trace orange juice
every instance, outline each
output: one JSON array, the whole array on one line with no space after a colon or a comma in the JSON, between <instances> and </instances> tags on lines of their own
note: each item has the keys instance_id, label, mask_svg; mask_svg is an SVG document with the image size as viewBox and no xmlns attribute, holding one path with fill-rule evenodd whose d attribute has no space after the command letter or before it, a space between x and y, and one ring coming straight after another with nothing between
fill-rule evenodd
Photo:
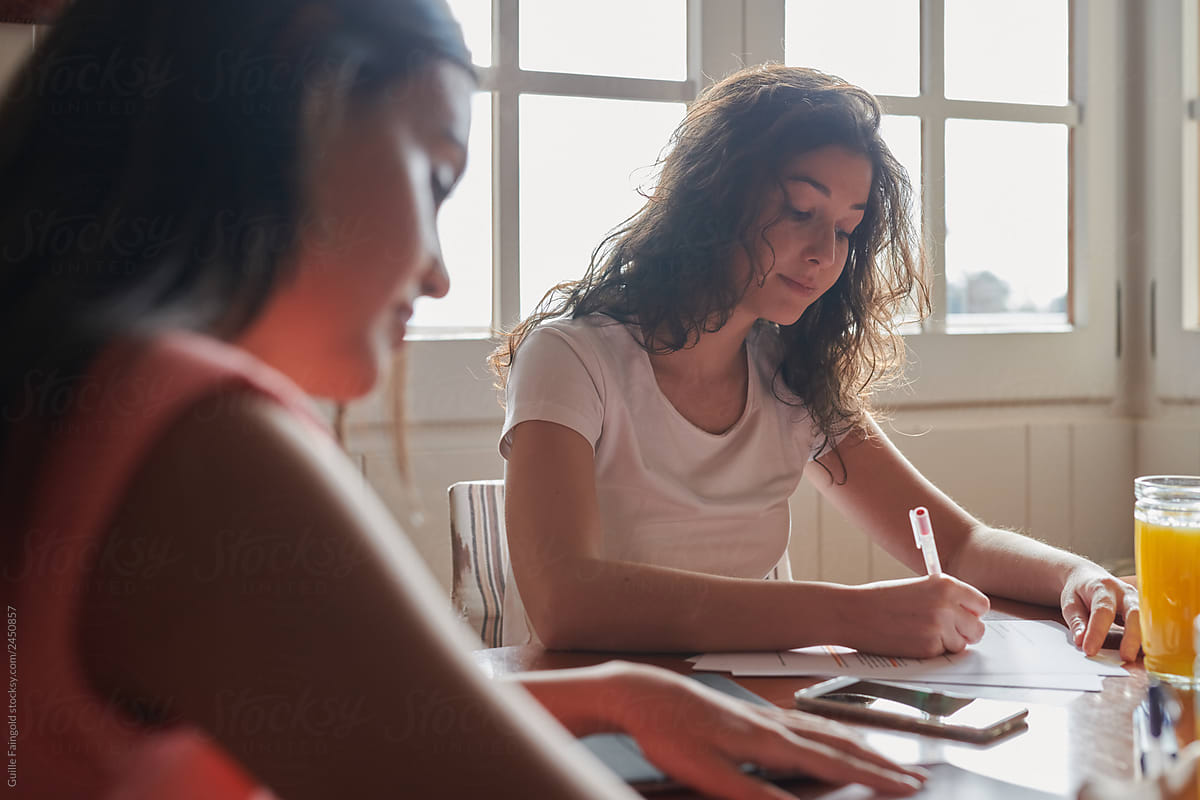
<instances>
[{"instance_id":1,"label":"orange juice","mask_svg":"<svg viewBox=\"0 0 1200 800\"><path fill-rule=\"evenodd\" d=\"M1155 524L1135 517L1135 550L1139 588L1142 638L1146 669L1169 678L1191 680L1195 653L1193 642L1193 621L1200 612L1200 527Z\"/></svg>"}]
</instances>

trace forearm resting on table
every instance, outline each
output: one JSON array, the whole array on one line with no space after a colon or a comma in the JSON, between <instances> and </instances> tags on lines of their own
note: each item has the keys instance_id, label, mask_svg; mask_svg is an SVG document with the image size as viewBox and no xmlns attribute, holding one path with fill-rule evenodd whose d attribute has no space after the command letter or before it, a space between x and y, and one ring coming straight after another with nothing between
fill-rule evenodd
<instances>
[{"instance_id":1,"label":"forearm resting on table","mask_svg":"<svg viewBox=\"0 0 1200 800\"><path fill-rule=\"evenodd\" d=\"M988 594L1040 605L1057 606L1068 574L1075 568L1094 564L1087 559L1016 532L980 525L971 531L963 545L943 565L944 570Z\"/></svg>"},{"instance_id":2,"label":"forearm resting on table","mask_svg":"<svg viewBox=\"0 0 1200 800\"><path fill-rule=\"evenodd\" d=\"M538 582L524 576L515 562L514 570L530 620L542 643L552 649L576 649L673 652L783 649L813 644L836 643L846 620L832 610L843 608L853 595L853 587L827 583L791 582L730 578L637 563L580 557L556 565L553 576L541 576Z\"/></svg>"},{"instance_id":3,"label":"forearm resting on table","mask_svg":"<svg viewBox=\"0 0 1200 800\"><path fill-rule=\"evenodd\" d=\"M603 664L587 667L516 674L508 679L518 683L575 736L626 730L622 714L629 706L639 684L655 680L660 681L673 677L667 671L629 662L612 661Z\"/></svg>"}]
</instances>

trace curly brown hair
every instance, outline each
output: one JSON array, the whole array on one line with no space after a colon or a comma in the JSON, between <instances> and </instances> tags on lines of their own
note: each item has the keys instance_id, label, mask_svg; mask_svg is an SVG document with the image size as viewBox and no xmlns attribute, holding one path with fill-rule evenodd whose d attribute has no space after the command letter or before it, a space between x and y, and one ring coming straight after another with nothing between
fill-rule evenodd
<instances>
[{"instance_id":1,"label":"curly brown hair","mask_svg":"<svg viewBox=\"0 0 1200 800\"><path fill-rule=\"evenodd\" d=\"M793 396L779 399L804 405L827 443L863 422L872 390L901 376L905 347L896 327L901 314L925 316L929 303L920 238L909 216L912 191L908 176L879 135L882 109L871 93L833 76L808 68L764 65L740 70L710 87L693 103L658 164L658 181L641 208L599 244L582 279L561 283L546 294L534 312L507 334L488 360L503 386L523 339L547 319L602 314L640 329L647 351L664 354L694 345L700 334L721 329L753 281L764 281L773 264L755 264L755 244L775 221L757 223L785 164L797 155L835 144L866 157L874 167L872 185L864 217L850 239L847 261L838 281L791 325L758 322L778 329L783 355L776 374ZM740 246L753 267L746 277L731 268L733 255Z\"/></svg>"}]
</instances>

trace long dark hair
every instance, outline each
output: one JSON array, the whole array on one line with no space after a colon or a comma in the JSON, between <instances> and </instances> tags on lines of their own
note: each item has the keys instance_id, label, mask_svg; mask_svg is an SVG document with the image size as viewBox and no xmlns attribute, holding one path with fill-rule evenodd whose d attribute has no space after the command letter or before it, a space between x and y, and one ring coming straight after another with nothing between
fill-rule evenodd
<instances>
[{"instance_id":1,"label":"long dark hair","mask_svg":"<svg viewBox=\"0 0 1200 800\"><path fill-rule=\"evenodd\" d=\"M16 423L47 421L71 407L74 387L98 352L114 337L178 326L230 339L245 329L292 268L292 252L306 212L302 175L315 86L330 85L344 110L417 73L435 58L448 59L472 69L460 28L442 0L80 0L69 7L13 79L0 108L0 324L0 453Z\"/></svg>"},{"instance_id":2,"label":"long dark hair","mask_svg":"<svg viewBox=\"0 0 1200 800\"><path fill-rule=\"evenodd\" d=\"M871 94L836 77L806 68L765 65L737 71L706 90L692 105L659 164L658 182L641 209L601 242L583 279L560 284L546 295L535 312L508 333L490 360L503 385L523 338L549 318L603 314L641 329L640 339L651 352L670 352L693 345L701 333L721 329L753 280L763 281L772 264L755 264L755 245L766 229L756 224L785 163L798 154L835 144L867 157L873 165L873 181L864 218L851 238L847 263L838 281L791 326L777 326L783 353L778 374L787 390L780 399L805 405L827 441L862 421L871 387L900 373L904 345L895 328L900 312L928 313L928 298L919 236L909 216L912 190L906 173L878 134L883 110ZM738 247L755 267L748 278L740 278L729 266Z\"/></svg>"}]
</instances>

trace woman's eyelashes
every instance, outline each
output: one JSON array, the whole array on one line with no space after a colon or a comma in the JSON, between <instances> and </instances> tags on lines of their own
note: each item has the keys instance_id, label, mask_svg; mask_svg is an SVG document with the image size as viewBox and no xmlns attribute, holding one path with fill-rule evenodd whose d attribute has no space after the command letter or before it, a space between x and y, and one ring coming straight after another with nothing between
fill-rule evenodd
<instances>
[{"instance_id":1,"label":"woman's eyelashes","mask_svg":"<svg viewBox=\"0 0 1200 800\"><path fill-rule=\"evenodd\" d=\"M813 212L790 208L792 218L800 222L807 222L813 219ZM847 241L851 238L853 231L847 231L839 227L835 229L836 236L843 241Z\"/></svg>"},{"instance_id":2,"label":"woman's eyelashes","mask_svg":"<svg viewBox=\"0 0 1200 800\"><path fill-rule=\"evenodd\" d=\"M431 175L431 189L435 207L440 207L444 201L449 195L452 188L452 184L439 175L435 170Z\"/></svg>"},{"instance_id":3,"label":"woman's eyelashes","mask_svg":"<svg viewBox=\"0 0 1200 800\"><path fill-rule=\"evenodd\" d=\"M430 181L431 191L435 204L435 208L440 207L447 197L451 194L458 182L461 172L452 165L434 166L431 170Z\"/></svg>"}]
</instances>

